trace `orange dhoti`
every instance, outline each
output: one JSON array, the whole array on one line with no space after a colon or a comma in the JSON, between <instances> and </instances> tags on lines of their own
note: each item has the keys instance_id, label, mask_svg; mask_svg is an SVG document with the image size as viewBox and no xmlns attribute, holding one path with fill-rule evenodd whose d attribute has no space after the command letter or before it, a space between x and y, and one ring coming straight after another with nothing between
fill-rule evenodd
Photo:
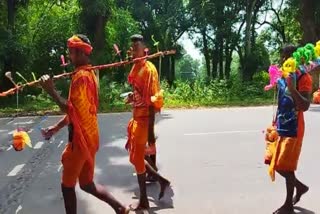
<instances>
[{"instance_id":1,"label":"orange dhoti","mask_svg":"<svg viewBox=\"0 0 320 214\"><path fill-rule=\"evenodd\" d=\"M130 157L130 161L134 166L136 170L137 174L142 174L146 172L145 162L144 161L146 146L148 139L148 117L139 117L131 119L128 125L128 142Z\"/></svg>"},{"instance_id":2,"label":"orange dhoti","mask_svg":"<svg viewBox=\"0 0 320 214\"><path fill-rule=\"evenodd\" d=\"M298 138L292 137L279 137L278 141L276 143L269 168L269 173L273 182L275 179L275 171L295 171L297 168L299 158L301 151L302 144L302 140L298 140Z\"/></svg>"},{"instance_id":3,"label":"orange dhoti","mask_svg":"<svg viewBox=\"0 0 320 214\"><path fill-rule=\"evenodd\" d=\"M79 147L71 142L69 142L64 151L62 155L62 163L63 167L62 178L62 182L65 187L74 187L79 179L79 186L84 186L89 184L93 182L94 172L95 160L95 156L98 149L94 148L90 149L90 154L91 160L88 160L86 156Z\"/></svg>"}]
</instances>

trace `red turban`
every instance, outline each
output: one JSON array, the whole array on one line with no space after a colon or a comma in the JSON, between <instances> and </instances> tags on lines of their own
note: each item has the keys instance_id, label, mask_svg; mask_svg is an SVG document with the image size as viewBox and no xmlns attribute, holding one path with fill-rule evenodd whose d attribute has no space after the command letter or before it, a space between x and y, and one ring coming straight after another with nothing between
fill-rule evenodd
<instances>
[{"instance_id":1,"label":"red turban","mask_svg":"<svg viewBox=\"0 0 320 214\"><path fill-rule=\"evenodd\" d=\"M83 51L88 55L90 55L92 51L92 49L93 49L91 45L81 40L78 36L75 35L73 36L72 37L68 39L67 44L68 48L75 48L79 49Z\"/></svg>"}]
</instances>

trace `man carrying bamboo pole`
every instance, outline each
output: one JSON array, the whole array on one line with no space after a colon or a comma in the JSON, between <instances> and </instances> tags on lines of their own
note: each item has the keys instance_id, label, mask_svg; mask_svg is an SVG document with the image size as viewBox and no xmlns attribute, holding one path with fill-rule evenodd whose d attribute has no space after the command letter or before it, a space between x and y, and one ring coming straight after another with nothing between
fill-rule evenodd
<instances>
[{"instance_id":1,"label":"man carrying bamboo pole","mask_svg":"<svg viewBox=\"0 0 320 214\"><path fill-rule=\"evenodd\" d=\"M154 65L150 62L146 60L138 60L134 65L128 77L128 81L133 87L133 93L129 96L128 101L129 103L133 103L133 116L128 125L128 142L126 147L128 148L130 155L130 162L134 165L137 175L140 192L140 198L139 203L135 206L131 206L131 210L141 210L150 208L146 190L146 173L152 175L160 184L159 200L162 198L166 189L171 184L168 180L157 173L156 171L145 159L146 152L145 151L146 145L149 139L148 135L149 131L149 124L154 122L150 118L154 117L154 113L161 109L163 102L162 92L160 89L157 71ZM132 53L134 59L145 56L145 45L143 41L143 37L140 35L135 35L131 37L132 45ZM153 130L153 124L151 124L152 128Z\"/></svg>"},{"instance_id":2,"label":"man carrying bamboo pole","mask_svg":"<svg viewBox=\"0 0 320 214\"><path fill-rule=\"evenodd\" d=\"M75 71L72 76L68 100L63 99L57 92L54 87L52 79L47 75L42 76L40 84L43 88L54 100L58 104L60 108L66 115L62 120L55 125L43 131L43 135L47 139L59 131L63 127L68 125L69 129L69 142L62 155L63 172L62 173L62 182L61 186L64 199L66 214L77 214L77 203L75 189L75 185L79 179L80 188L86 192L109 204L117 214L128 214L130 210L126 208L118 201L101 185L94 183L93 179L94 175L95 158L99 145L99 135L97 115L98 105L98 97L97 80L93 70L89 64L89 56L92 51L92 47L88 38L83 35L75 35L68 40L68 47L71 60L75 67Z\"/></svg>"}]
</instances>

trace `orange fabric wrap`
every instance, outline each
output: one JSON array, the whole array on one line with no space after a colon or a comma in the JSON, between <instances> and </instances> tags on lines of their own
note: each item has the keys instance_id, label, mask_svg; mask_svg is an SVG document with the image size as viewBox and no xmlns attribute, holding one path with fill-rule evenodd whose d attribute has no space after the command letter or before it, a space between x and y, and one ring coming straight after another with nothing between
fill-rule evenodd
<instances>
[{"instance_id":1,"label":"orange fabric wrap","mask_svg":"<svg viewBox=\"0 0 320 214\"><path fill-rule=\"evenodd\" d=\"M99 134L97 116L98 99L97 84L95 76L93 71L89 70L87 66L85 66L77 69L76 73L72 76L72 80L69 93L68 106L68 110L67 112L68 118L73 127L72 143L71 141L67 146L62 156L62 161L64 169L63 172L62 181L65 186L70 187L74 187L78 178L79 178L80 185L85 185L92 181L93 178L95 154L99 146ZM82 178L86 177L86 179Z\"/></svg>"},{"instance_id":2,"label":"orange fabric wrap","mask_svg":"<svg viewBox=\"0 0 320 214\"><path fill-rule=\"evenodd\" d=\"M140 96L137 98L136 96L134 107L140 107L142 106L147 107L151 105L155 107L159 111L163 106L163 92L160 87L157 70L151 62L147 61L145 62L135 63L128 77L128 82L134 86L136 92L138 92Z\"/></svg>"},{"instance_id":3,"label":"orange fabric wrap","mask_svg":"<svg viewBox=\"0 0 320 214\"><path fill-rule=\"evenodd\" d=\"M142 174L146 171L144 159L145 153L146 144L148 139L148 119L138 118L134 119L129 120L128 128L128 141L129 147L130 161L134 166L136 170L137 174Z\"/></svg>"}]
</instances>

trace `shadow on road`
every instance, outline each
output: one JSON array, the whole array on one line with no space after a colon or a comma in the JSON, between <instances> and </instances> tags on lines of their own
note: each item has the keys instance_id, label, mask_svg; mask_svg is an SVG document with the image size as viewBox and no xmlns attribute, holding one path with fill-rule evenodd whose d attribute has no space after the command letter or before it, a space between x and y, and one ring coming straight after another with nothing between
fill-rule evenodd
<instances>
[{"instance_id":1,"label":"shadow on road","mask_svg":"<svg viewBox=\"0 0 320 214\"><path fill-rule=\"evenodd\" d=\"M96 157L96 161L95 180L101 184L111 188L123 189L127 194L139 195L137 179L133 174L135 171L133 167L130 163L128 154L125 149L125 145L127 140L127 125L131 117L131 113L124 113L120 114L113 114L101 116L99 118L100 142L100 147ZM156 211L164 209L173 209L173 202L172 198L174 194L171 188L167 189L165 197L160 201L158 201L159 187L156 185L148 185L148 194L151 203L153 203L158 207L152 207L149 211L149 213L156 213ZM157 115L156 124L163 120L173 118L168 114ZM121 201L122 203L129 204L134 201ZM86 203L85 201L81 201L79 204ZM117 195L114 195L117 199Z\"/></svg>"},{"instance_id":2,"label":"shadow on road","mask_svg":"<svg viewBox=\"0 0 320 214\"><path fill-rule=\"evenodd\" d=\"M295 212L295 214L315 214L315 212L311 211L301 207L296 206L295 208L294 206ZM297 211L299 212L296 212Z\"/></svg>"},{"instance_id":3,"label":"shadow on road","mask_svg":"<svg viewBox=\"0 0 320 214\"><path fill-rule=\"evenodd\" d=\"M173 198L174 194L173 190L171 186L167 188L167 189L164 196L161 200L158 200L158 195L160 190L160 186L159 185L155 183L152 183L147 185L147 192L149 200L149 202L153 203L157 206L156 207L152 207L147 211L144 212L138 211L135 213L142 213L155 214L160 210L173 209L174 207L173 202ZM139 188L137 187L135 188L127 191L133 192L134 193L134 197L133 195L132 199L139 200Z\"/></svg>"}]
</instances>

